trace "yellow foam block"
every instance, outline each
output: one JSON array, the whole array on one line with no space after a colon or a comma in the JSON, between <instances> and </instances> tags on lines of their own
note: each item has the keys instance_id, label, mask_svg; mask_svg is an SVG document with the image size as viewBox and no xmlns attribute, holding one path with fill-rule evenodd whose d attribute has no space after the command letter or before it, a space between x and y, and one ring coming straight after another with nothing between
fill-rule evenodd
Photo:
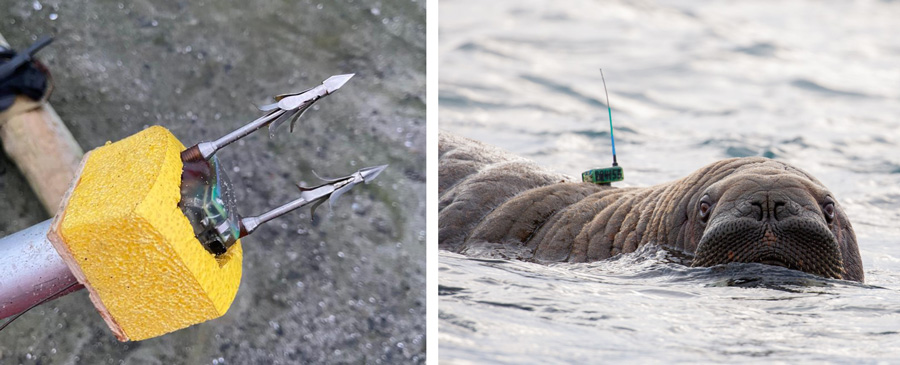
<instances>
[{"instance_id":1,"label":"yellow foam block","mask_svg":"<svg viewBox=\"0 0 900 365\"><path fill-rule=\"evenodd\" d=\"M195 237L190 223L179 208L182 165L180 153L185 147L165 128L155 126L117 142L100 147L85 155L79 176L68 193L50 232L50 239L76 277L89 291L92 302L120 341L147 339L219 317L227 311L237 292L241 274L242 251L240 241L218 258L207 252Z\"/></svg>"}]
</instances>

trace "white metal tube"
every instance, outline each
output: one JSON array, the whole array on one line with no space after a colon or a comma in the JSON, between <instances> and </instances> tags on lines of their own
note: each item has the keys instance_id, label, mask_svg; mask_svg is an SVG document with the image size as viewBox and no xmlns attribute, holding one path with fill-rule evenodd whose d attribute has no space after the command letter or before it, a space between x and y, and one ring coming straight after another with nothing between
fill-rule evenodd
<instances>
[{"instance_id":1,"label":"white metal tube","mask_svg":"<svg viewBox=\"0 0 900 365\"><path fill-rule=\"evenodd\" d=\"M0 239L0 319L17 314L46 299L56 296L64 295L81 287L77 285L61 293L66 288L71 286L76 280L47 237L52 220L47 220L33 226Z\"/></svg>"}]
</instances>

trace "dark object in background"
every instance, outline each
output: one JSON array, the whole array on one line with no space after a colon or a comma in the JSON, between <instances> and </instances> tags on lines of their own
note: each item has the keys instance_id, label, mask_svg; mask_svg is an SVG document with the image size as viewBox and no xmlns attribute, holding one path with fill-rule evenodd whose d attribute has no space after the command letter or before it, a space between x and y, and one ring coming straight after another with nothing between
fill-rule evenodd
<instances>
[{"instance_id":1,"label":"dark object in background","mask_svg":"<svg viewBox=\"0 0 900 365\"><path fill-rule=\"evenodd\" d=\"M20 53L8 48L0 47L0 112L9 108L14 102L17 95L24 95L36 101L43 99L47 95L49 70L37 61L32 58L38 51L51 43L53 39L45 36Z\"/></svg>"}]
</instances>

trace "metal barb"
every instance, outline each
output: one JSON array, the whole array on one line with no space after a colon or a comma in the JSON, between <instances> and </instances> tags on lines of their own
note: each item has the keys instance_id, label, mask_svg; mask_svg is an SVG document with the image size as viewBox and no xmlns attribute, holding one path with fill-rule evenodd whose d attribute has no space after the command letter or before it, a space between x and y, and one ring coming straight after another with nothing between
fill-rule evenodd
<instances>
[{"instance_id":1,"label":"metal barb","mask_svg":"<svg viewBox=\"0 0 900 365\"><path fill-rule=\"evenodd\" d=\"M318 100L336 91L356 74L344 74L342 75L334 75L325 80L322 84L315 87L298 93L284 94L275 97L276 103L270 104L259 108L264 111L269 110L271 114L280 113L280 116L269 125L269 131L270 137L274 137L275 130L287 120L291 120L290 131L293 132L294 127L296 120L300 118L306 110L312 106Z\"/></svg>"},{"instance_id":2,"label":"metal barb","mask_svg":"<svg viewBox=\"0 0 900 365\"><path fill-rule=\"evenodd\" d=\"M327 199L331 205L344 193L360 183L368 183L377 177L388 165L383 165L363 168L348 176L336 179L323 179L327 183L313 187L306 187L297 185L301 192L300 197L290 202L279 207L257 216L241 218L240 222L241 226L241 237L249 235L261 225L269 221L309 204L313 204L312 213L314 214L315 208Z\"/></svg>"},{"instance_id":3,"label":"metal barb","mask_svg":"<svg viewBox=\"0 0 900 365\"><path fill-rule=\"evenodd\" d=\"M345 84L354 74L332 75L320 85L300 92L280 95L275 96L276 103L257 107L267 114L214 141L204 141L183 151L181 156L183 161L208 160L220 149L248 135L265 126L269 125L270 137L274 137L274 130L286 121L291 120L291 131L293 131L295 123L303 114L309 108L318 100L333 93Z\"/></svg>"}]
</instances>

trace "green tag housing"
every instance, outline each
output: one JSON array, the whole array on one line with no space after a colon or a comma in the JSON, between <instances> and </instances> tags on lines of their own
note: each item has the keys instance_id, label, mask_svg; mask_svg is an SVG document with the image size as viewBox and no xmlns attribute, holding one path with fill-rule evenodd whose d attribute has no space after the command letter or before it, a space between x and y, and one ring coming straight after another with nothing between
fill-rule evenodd
<instances>
[{"instance_id":1,"label":"green tag housing","mask_svg":"<svg viewBox=\"0 0 900 365\"><path fill-rule=\"evenodd\" d=\"M613 182L624 180L624 173L622 167L618 166L612 166L614 167L592 169L582 173L582 178L583 182L598 184L609 184Z\"/></svg>"}]
</instances>

